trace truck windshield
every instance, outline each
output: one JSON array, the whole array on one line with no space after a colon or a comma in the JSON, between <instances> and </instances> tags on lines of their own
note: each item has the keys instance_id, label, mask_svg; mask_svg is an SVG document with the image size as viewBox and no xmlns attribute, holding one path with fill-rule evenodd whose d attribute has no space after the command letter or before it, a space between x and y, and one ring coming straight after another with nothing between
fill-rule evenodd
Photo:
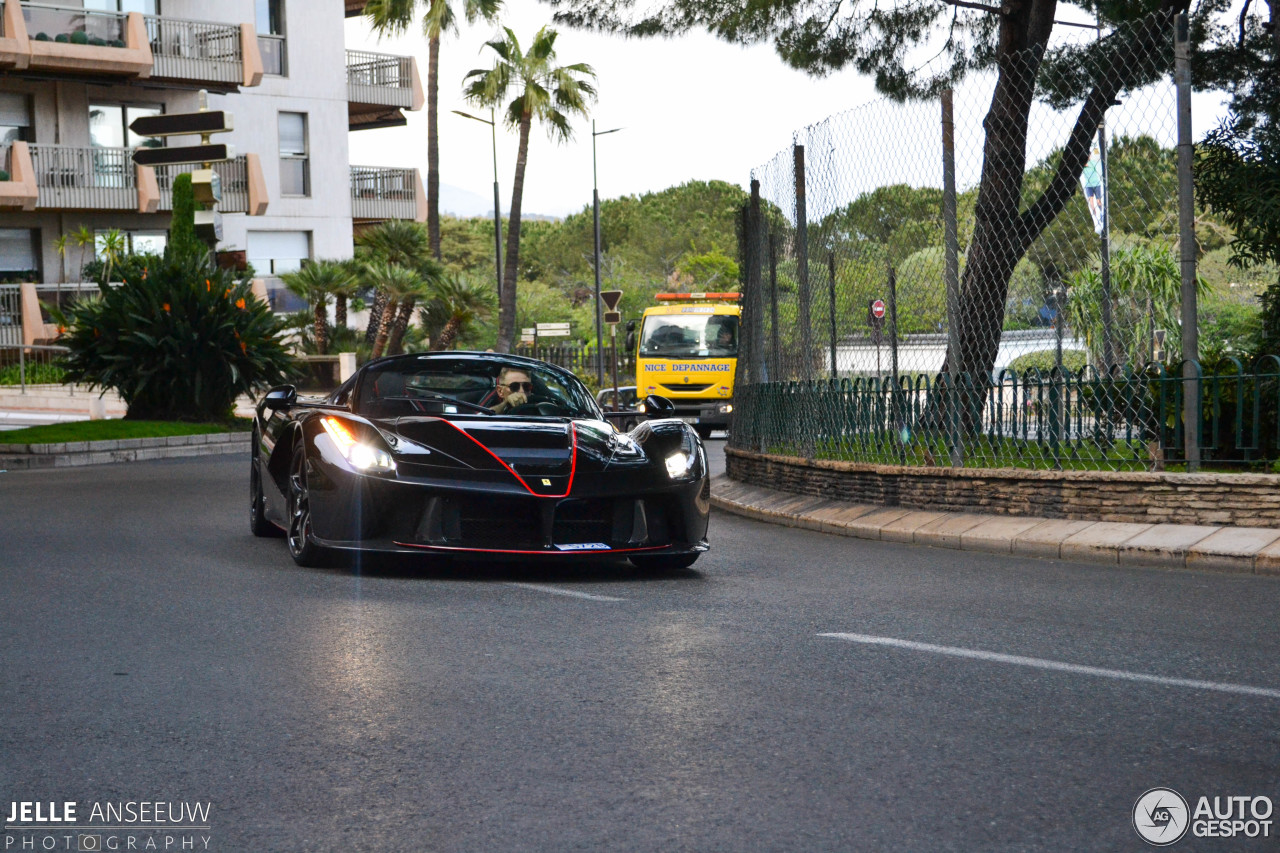
<instances>
[{"instance_id":1,"label":"truck windshield","mask_svg":"<svg viewBox=\"0 0 1280 853\"><path fill-rule=\"evenodd\" d=\"M683 315L652 315L645 318L640 345L640 356L677 357L733 357L737 355L739 317L730 315Z\"/></svg>"}]
</instances>

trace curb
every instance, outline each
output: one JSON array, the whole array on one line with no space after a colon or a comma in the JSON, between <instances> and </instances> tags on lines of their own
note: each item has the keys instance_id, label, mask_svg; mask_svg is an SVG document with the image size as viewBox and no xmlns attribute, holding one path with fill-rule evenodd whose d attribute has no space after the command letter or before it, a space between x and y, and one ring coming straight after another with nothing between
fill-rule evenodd
<instances>
[{"instance_id":1,"label":"curb","mask_svg":"<svg viewBox=\"0 0 1280 853\"><path fill-rule=\"evenodd\" d=\"M246 452L250 450L251 436L246 432L229 432L165 437L43 444L0 444L0 470L26 470L58 468Z\"/></svg>"},{"instance_id":2,"label":"curb","mask_svg":"<svg viewBox=\"0 0 1280 853\"><path fill-rule=\"evenodd\" d=\"M1185 569L1226 573L1280 576L1280 529L1251 527L1105 522L928 511L850 503L772 490L740 483L722 475L712 479L712 504L719 509L759 521L852 537L953 549L1114 565Z\"/></svg>"}]
</instances>

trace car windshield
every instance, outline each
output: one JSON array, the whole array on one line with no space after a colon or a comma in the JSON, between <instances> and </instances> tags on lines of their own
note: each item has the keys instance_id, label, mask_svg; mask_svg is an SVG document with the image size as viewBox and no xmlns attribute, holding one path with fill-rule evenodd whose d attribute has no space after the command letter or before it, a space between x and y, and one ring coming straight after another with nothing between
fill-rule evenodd
<instances>
[{"instance_id":1,"label":"car windshield","mask_svg":"<svg viewBox=\"0 0 1280 853\"><path fill-rule=\"evenodd\" d=\"M640 346L640 354L651 356L693 357L731 357L737 355L738 317L730 315L692 314L674 315L651 315L645 319Z\"/></svg>"},{"instance_id":2,"label":"car windshield","mask_svg":"<svg viewBox=\"0 0 1280 853\"><path fill-rule=\"evenodd\" d=\"M400 359L369 367L360 383L356 412L371 417L394 417L418 414L438 415L495 414L512 417L599 417L589 391L576 379L559 372L527 364L504 365L500 362L423 356L418 358ZM499 379L505 387L499 390Z\"/></svg>"}]
</instances>

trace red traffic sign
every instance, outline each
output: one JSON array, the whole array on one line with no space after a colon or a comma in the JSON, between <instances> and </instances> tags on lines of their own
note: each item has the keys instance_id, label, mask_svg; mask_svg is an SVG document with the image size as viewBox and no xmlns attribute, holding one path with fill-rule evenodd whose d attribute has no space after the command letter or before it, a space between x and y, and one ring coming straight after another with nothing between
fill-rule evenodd
<instances>
[{"instance_id":1,"label":"red traffic sign","mask_svg":"<svg viewBox=\"0 0 1280 853\"><path fill-rule=\"evenodd\" d=\"M883 319L886 312L886 307L884 301L879 299L876 299L871 302L870 309L871 315L876 319Z\"/></svg>"}]
</instances>

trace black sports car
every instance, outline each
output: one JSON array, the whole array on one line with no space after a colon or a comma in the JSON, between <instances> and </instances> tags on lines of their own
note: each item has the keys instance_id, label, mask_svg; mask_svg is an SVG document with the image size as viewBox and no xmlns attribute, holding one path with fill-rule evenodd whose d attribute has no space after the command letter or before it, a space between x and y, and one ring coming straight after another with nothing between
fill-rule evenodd
<instances>
[{"instance_id":1,"label":"black sports car","mask_svg":"<svg viewBox=\"0 0 1280 853\"><path fill-rule=\"evenodd\" d=\"M538 360L494 353L432 353L398 356L369 362L326 398L299 398L292 385L272 389L257 406L252 447L250 520L253 533L263 537L284 529L292 558L302 566L320 563L328 550L362 550L439 555L506 555L518 558L621 554L641 569L687 568L705 550L711 494L704 448L692 426L661 416L674 410L670 402L657 396L646 400L650 417L626 434L614 430L586 388L571 373Z\"/></svg>"}]
</instances>

